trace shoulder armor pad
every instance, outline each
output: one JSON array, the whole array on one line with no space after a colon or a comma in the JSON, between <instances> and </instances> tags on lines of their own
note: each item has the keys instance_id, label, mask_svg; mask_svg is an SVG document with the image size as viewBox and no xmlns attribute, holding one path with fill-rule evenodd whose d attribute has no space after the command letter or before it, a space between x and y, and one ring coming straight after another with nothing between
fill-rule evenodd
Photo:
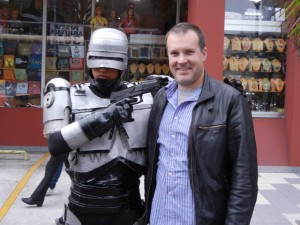
<instances>
[{"instance_id":1,"label":"shoulder armor pad","mask_svg":"<svg viewBox=\"0 0 300 225\"><path fill-rule=\"evenodd\" d=\"M44 92L43 118L44 130L44 134L47 135L54 132L59 131L63 127L70 123L71 102L70 97L70 83L66 80L62 78L54 78L49 81L45 87Z\"/></svg>"}]
</instances>

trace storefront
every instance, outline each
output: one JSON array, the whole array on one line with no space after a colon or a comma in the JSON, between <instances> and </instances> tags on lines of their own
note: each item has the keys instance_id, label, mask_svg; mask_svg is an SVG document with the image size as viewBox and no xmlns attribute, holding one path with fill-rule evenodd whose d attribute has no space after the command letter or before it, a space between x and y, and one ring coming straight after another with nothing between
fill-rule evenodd
<instances>
[{"instance_id":1,"label":"storefront","mask_svg":"<svg viewBox=\"0 0 300 225\"><path fill-rule=\"evenodd\" d=\"M206 32L208 52L206 67L210 74L218 79L225 77L240 79L244 84L247 91L247 98L252 109L258 148L258 160L260 166L276 166L287 170L300 168L300 143L297 128L300 105L296 98L299 79L296 74L299 69L299 59L280 27L281 19L271 13L275 7L275 1L262 0L259 6L248 0L207 1L201 0L166 0L162 1L152 0L132 1L137 26L127 29L121 19L128 6L128 1L76 1L66 2L61 0L53 1L40 0L28 1L11 0L9 1L0 1L1 17L2 15L0 41L3 51L1 55L3 64L0 68L0 105L0 119L1 125L0 146L26 148L37 146L45 147L47 143L42 134L42 113L41 104L43 100L42 91L46 82L53 77L60 76L66 78L72 83L83 82L88 79L84 58L90 35L98 23L89 24L96 13L105 18L104 26L115 26L127 33L130 42L128 70L124 77L128 80L140 80L151 74L170 74L164 43L164 35L171 26L181 21L188 21L198 25ZM20 19L12 19L15 11L19 11ZM120 20L115 21L110 18L115 12ZM26 9L30 9L36 15L26 15ZM277 43L286 43L281 50ZM28 20L36 17L41 18L33 22Z\"/></svg>"}]
</instances>

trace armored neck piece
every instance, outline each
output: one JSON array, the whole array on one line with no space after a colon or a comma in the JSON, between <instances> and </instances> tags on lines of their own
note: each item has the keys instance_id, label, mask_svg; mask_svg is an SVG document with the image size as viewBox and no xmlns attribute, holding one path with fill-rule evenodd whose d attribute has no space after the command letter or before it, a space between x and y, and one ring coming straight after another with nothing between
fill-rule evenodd
<instances>
[{"instance_id":1,"label":"armored neck piece","mask_svg":"<svg viewBox=\"0 0 300 225\"><path fill-rule=\"evenodd\" d=\"M91 91L96 95L101 97L104 98L109 98L111 93L111 92L120 90L127 87L126 86L120 79L113 80L101 79L95 79L91 81L90 86Z\"/></svg>"}]
</instances>

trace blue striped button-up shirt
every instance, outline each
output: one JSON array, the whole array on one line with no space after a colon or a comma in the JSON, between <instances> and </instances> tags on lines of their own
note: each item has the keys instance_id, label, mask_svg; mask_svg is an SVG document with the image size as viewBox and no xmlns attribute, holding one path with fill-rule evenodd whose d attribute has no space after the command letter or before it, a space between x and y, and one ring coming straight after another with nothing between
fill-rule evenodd
<instances>
[{"instance_id":1,"label":"blue striped button-up shirt","mask_svg":"<svg viewBox=\"0 0 300 225\"><path fill-rule=\"evenodd\" d=\"M192 225L196 224L195 219L195 212L194 201L189 179L188 166L188 134L192 116L192 110L195 105L201 91L201 88L196 89L190 93L191 95L184 101L177 106L178 98L177 82L173 82L165 88L167 88L166 92L168 101L159 129L159 136L157 141L159 145L159 153L158 168L156 176L157 184L152 204L150 219L150 225Z\"/></svg>"}]
</instances>

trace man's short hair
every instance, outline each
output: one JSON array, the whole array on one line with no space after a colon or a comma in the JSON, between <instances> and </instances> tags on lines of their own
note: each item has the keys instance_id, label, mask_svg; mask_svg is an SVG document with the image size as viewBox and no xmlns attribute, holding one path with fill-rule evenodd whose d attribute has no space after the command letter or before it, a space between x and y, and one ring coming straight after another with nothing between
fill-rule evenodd
<instances>
[{"instance_id":1,"label":"man's short hair","mask_svg":"<svg viewBox=\"0 0 300 225\"><path fill-rule=\"evenodd\" d=\"M165 41L167 42L168 37L170 33L180 34L184 34L188 32L189 31L194 31L197 35L198 36L200 49L203 50L206 46L205 35L203 31L200 28L193 24L186 22L181 22L183 23L179 23L172 27L167 33L165 37Z\"/></svg>"}]
</instances>

